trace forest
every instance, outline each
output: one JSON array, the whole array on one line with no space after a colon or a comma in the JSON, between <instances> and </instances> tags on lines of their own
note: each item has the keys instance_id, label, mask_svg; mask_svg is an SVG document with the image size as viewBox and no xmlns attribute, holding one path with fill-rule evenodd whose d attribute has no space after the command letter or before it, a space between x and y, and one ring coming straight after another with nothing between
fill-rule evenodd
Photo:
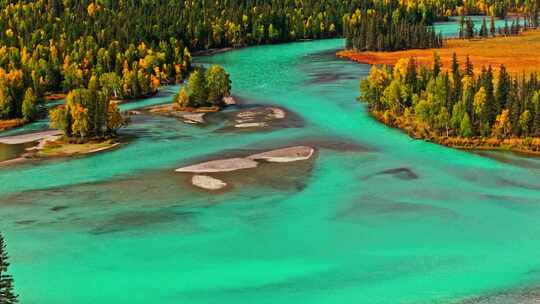
<instances>
[{"instance_id":1,"label":"forest","mask_svg":"<svg viewBox=\"0 0 540 304\"><path fill-rule=\"evenodd\" d=\"M488 13L499 16L518 9L529 14L536 13L537 1L528 1L525 7L523 1L459 1L455 0L417 1L348 0L344 1L319 0L225 1L171 1L49 0L28 1L2 0L0 4L0 119L21 119L31 122L40 112L40 107L48 93L61 92L67 93L72 90L87 88L92 77L98 77L100 87L104 84L112 88L113 98L120 99L145 97L156 92L158 85L181 82L191 70L191 51L207 49L292 41L302 39L315 39L339 37L355 37L366 28L358 31L357 26L363 22L353 24L355 12L384 11L386 14L377 14L369 24L379 28L382 18L395 18L381 31L403 33L407 38L384 35L361 42L362 38L349 39L351 45L363 45L370 49L393 49L399 47L436 46L441 43L440 37L424 27L435 21L461 13Z\"/></svg>"},{"instance_id":2,"label":"forest","mask_svg":"<svg viewBox=\"0 0 540 304\"><path fill-rule=\"evenodd\" d=\"M451 67L444 71L437 54L435 54L432 68L417 64L414 59L402 59L392 68L374 66L367 78L360 82L360 100L369 104L370 111L378 118L387 124L404 129L418 137L430 139L434 137L477 137L501 139L536 137L540 136L540 82L536 73L519 76L511 76L502 64L496 71L490 66L482 68L480 73L476 73L472 62L466 57L463 70L460 66L458 59L455 55Z\"/></svg>"},{"instance_id":3,"label":"forest","mask_svg":"<svg viewBox=\"0 0 540 304\"><path fill-rule=\"evenodd\" d=\"M390 5L377 7L376 9L358 10L352 14L348 14L344 16L344 36L346 39L346 48L352 48L358 51L392 51L416 48L422 49L431 48L441 48L443 43L442 35L436 33L432 26L426 25L424 18L419 19L417 11L411 12L396 3L395 7Z\"/></svg>"},{"instance_id":4,"label":"forest","mask_svg":"<svg viewBox=\"0 0 540 304\"><path fill-rule=\"evenodd\" d=\"M301 2L284 0L268 1L189 1L79 1L41 0L36 1L0 1L0 119L22 119L32 121L39 113L45 97L50 93L61 92L68 93L73 90L87 89L92 78L97 79L98 90L105 89L115 99L140 98L155 93L159 85L181 82L192 71L190 50L239 46L290 41L307 38L331 38L341 34L341 16L347 11L356 6L355 1L340 1L337 6L333 1L309 1Z\"/></svg>"},{"instance_id":5,"label":"forest","mask_svg":"<svg viewBox=\"0 0 540 304\"><path fill-rule=\"evenodd\" d=\"M491 26L489 34L496 36L494 21L495 17L505 18L508 12L518 13L524 17L525 28L538 26L538 1L521 2L499 1L467 1L459 3L455 1L411 2L394 0L382 2L374 2L343 15L343 35L346 39L346 48L358 51L393 51L411 49L441 48L443 44L442 36L434 31L432 26L435 21L445 20L451 16L461 16L461 23L460 38L488 37L488 28L485 18L480 30L475 30L474 25L470 17L465 19L465 15L483 14L491 17ZM511 28L507 25L503 28L496 30L499 35L516 35L522 30L518 19L517 23L513 22Z\"/></svg>"}]
</instances>

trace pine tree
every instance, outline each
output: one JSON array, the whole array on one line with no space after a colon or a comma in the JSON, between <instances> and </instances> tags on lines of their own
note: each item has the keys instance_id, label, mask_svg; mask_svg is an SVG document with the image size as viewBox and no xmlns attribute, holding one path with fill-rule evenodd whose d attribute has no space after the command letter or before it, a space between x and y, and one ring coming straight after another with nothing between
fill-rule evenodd
<instances>
[{"instance_id":1,"label":"pine tree","mask_svg":"<svg viewBox=\"0 0 540 304\"><path fill-rule=\"evenodd\" d=\"M433 77L437 78L441 70L441 60L439 55L436 51L434 54L433 61Z\"/></svg>"},{"instance_id":2,"label":"pine tree","mask_svg":"<svg viewBox=\"0 0 540 304\"><path fill-rule=\"evenodd\" d=\"M481 27L479 35L483 38L487 38L488 34L488 31L486 22L486 18L483 18Z\"/></svg>"},{"instance_id":3,"label":"pine tree","mask_svg":"<svg viewBox=\"0 0 540 304\"><path fill-rule=\"evenodd\" d=\"M496 34L495 19L493 15L490 18L490 33L492 37L495 37Z\"/></svg>"},{"instance_id":4,"label":"pine tree","mask_svg":"<svg viewBox=\"0 0 540 304\"><path fill-rule=\"evenodd\" d=\"M532 134L535 136L540 136L540 92L536 92L533 97L534 113L533 121L532 126Z\"/></svg>"},{"instance_id":5,"label":"pine tree","mask_svg":"<svg viewBox=\"0 0 540 304\"><path fill-rule=\"evenodd\" d=\"M22 104L22 112L23 118L27 121L31 121L35 119L37 114L37 105L38 101L37 98L34 93L32 88L28 88L25 93L24 98Z\"/></svg>"},{"instance_id":6,"label":"pine tree","mask_svg":"<svg viewBox=\"0 0 540 304\"><path fill-rule=\"evenodd\" d=\"M231 86L231 82L229 76L221 66L216 65L212 65L206 72L206 83L208 90L208 101L215 105L220 106L223 102L223 97L230 95Z\"/></svg>"},{"instance_id":7,"label":"pine tree","mask_svg":"<svg viewBox=\"0 0 540 304\"><path fill-rule=\"evenodd\" d=\"M206 84L205 73L204 68L196 68L194 72L189 76L188 84L190 91L189 105L195 107L199 107L208 105L208 89Z\"/></svg>"},{"instance_id":8,"label":"pine tree","mask_svg":"<svg viewBox=\"0 0 540 304\"><path fill-rule=\"evenodd\" d=\"M461 82L462 78L461 71L457 57L456 53L453 53L452 60L451 71L452 75L453 91L451 95L453 97L451 98L452 102L449 103L449 109L453 109L454 102L460 99L462 94L462 84Z\"/></svg>"},{"instance_id":9,"label":"pine tree","mask_svg":"<svg viewBox=\"0 0 540 304\"><path fill-rule=\"evenodd\" d=\"M460 135L463 137L470 137L474 134L472 130L471 122L468 114L466 112L463 116L463 117L460 124Z\"/></svg>"},{"instance_id":10,"label":"pine tree","mask_svg":"<svg viewBox=\"0 0 540 304\"><path fill-rule=\"evenodd\" d=\"M493 78L493 73L492 68L493 67L489 66L485 74L485 77L483 77L482 84L486 91L486 99L487 105L489 110L488 115L489 124L491 125L495 120L496 116L498 112L495 101L494 93Z\"/></svg>"},{"instance_id":11,"label":"pine tree","mask_svg":"<svg viewBox=\"0 0 540 304\"><path fill-rule=\"evenodd\" d=\"M474 74L474 67L470 59L469 55L467 55L465 65L465 75L472 77Z\"/></svg>"},{"instance_id":12,"label":"pine tree","mask_svg":"<svg viewBox=\"0 0 540 304\"><path fill-rule=\"evenodd\" d=\"M497 112L500 112L504 108L510 108L509 92L511 83L510 82L510 76L506 70L506 67L503 65L500 66L498 83L496 93L495 95L496 107Z\"/></svg>"},{"instance_id":13,"label":"pine tree","mask_svg":"<svg viewBox=\"0 0 540 304\"><path fill-rule=\"evenodd\" d=\"M417 66L415 58L411 58L408 63L406 74L406 84L411 88L413 92L417 92L416 91L418 87L417 85L418 79Z\"/></svg>"},{"instance_id":14,"label":"pine tree","mask_svg":"<svg viewBox=\"0 0 540 304\"><path fill-rule=\"evenodd\" d=\"M8 261L8 256L5 242L1 233L0 236L0 304L13 304L18 303L18 297L14 291L13 280L12 276L7 273L10 264Z\"/></svg>"},{"instance_id":15,"label":"pine tree","mask_svg":"<svg viewBox=\"0 0 540 304\"><path fill-rule=\"evenodd\" d=\"M475 27L474 23L470 17L467 20L466 24L465 37L467 39L471 39L475 37Z\"/></svg>"},{"instance_id":16,"label":"pine tree","mask_svg":"<svg viewBox=\"0 0 540 304\"><path fill-rule=\"evenodd\" d=\"M466 24L464 15L461 15L460 18L459 36L460 40L461 39L465 38L465 33L466 29L465 28Z\"/></svg>"}]
</instances>

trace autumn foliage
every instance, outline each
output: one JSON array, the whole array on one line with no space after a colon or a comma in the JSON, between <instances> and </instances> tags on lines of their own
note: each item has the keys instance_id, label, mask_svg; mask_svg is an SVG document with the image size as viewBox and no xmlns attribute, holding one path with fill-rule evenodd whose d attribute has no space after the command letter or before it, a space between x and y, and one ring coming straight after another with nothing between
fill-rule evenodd
<instances>
[{"instance_id":1,"label":"autumn foliage","mask_svg":"<svg viewBox=\"0 0 540 304\"><path fill-rule=\"evenodd\" d=\"M431 68L416 63L414 59L402 59L392 68L374 66L367 78L360 82L360 100L368 103L370 111L377 119L388 125L400 128L415 138L421 138L447 145L465 148L484 148L503 147L523 151L540 151L540 82L535 73L522 78L512 77L502 65L496 74L491 67L483 68L478 75L468 57L465 61L465 67L461 69L456 55L449 69L443 69L440 59L436 53Z\"/></svg>"}]
</instances>

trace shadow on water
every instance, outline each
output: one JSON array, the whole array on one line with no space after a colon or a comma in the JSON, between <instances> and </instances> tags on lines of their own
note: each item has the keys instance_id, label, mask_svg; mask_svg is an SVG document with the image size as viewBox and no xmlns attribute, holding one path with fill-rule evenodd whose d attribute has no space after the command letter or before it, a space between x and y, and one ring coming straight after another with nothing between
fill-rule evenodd
<instances>
[{"instance_id":1,"label":"shadow on water","mask_svg":"<svg viewBox=\"0 0 540 304\"><path fill-rule=\"evenodd\" d=\"M424 217L433 217L448 220L458 217L457 213L449 209L430 205L411 202L404 200L392 200L380 197L376 195L367 194L354 201L344 208L336 213L334 220L361 220L367 222L379 222L381 216L388 219L415 220Z\"/></svg>"},{"instance_id":2,"label":"shadow on water","mask_svg":"<svg viewBox=\"0 0 540 304\"><path fill-rule=\"evenodd\" d=\"M475 154L493 159L502 163L508 164L519 167L534 170L538 170L540 173L540 157L535 155L519 154L519 153L499 151L474 151Z\"/></svg>"},{"instance_id":3,"label":"shadow on water","mask_svg":"<svg viewBox=\"0 0 540 304\"><path fill-rule=\"evenodd\" d=\"M301 58L299 62L299 67L307 76L306 85L319 85L335 83L346 80L357 80L358 76L357 74L342 68L338 60L337 62L335 53L340 49L338 49L309 54ZM336 68L332 69L332 65L336 65Z\"/></svg>"},{"instance_id":4,"label":"shadow on water","mask_svg":"<svg viewBox=\"0 0 540 304\"><path fill-rule=\"evenodd\" d=\"M370 176L366 177L366 179L368 179L374 176L385 176L385 175L394 177L395 178L402 180L414 180L419 178L419 175L417 174L411 169L403 167L399 167L401 168L396 168L384 170L376 173Z\"/></svg>"}]
</instances>

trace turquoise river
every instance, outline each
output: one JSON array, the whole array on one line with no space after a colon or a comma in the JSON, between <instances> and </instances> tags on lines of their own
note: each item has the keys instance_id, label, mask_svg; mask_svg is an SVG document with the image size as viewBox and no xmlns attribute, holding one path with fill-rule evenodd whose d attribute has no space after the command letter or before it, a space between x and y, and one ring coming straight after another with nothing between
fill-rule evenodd
<instances>
[{"instance_id":1,"label":"turquoise river","mask_svg":"<svg viewBox=\"0 0 540 304\"><path fill-rule=\"evenodd\" d=\"M122 132L131 142L116 150L79 158L51 160L0 168L0 229L6 238L16 289L23 304L126 303L321 303L534 303L540 292L540 160L507 153L469 153L413 139L372 119L357 100L359 79L366 76L370 67L339 60L333 54L345 44L338 39L246 48L198 59L201 64L220 63L231 73L234 94L242 100L242 106L271 105L284 108L296 118L289 125L256 132L225 130L218 113L206 127L187 125L173 118L146 115L134 116L133 123ZM203 160L248 153L305 143L318 149L314 158L302 164L265 166L229 176L234 186L228 191L213 193L196 190L189 183L189 176L173 172L177 168ZM168 102L179 87L166 87L155 97L122 105L124 110ZM45 121L0 135L15 134L45 127ZM445 34L455 33L455 24L441 24Z\"/></svg>"}]
</instances>

